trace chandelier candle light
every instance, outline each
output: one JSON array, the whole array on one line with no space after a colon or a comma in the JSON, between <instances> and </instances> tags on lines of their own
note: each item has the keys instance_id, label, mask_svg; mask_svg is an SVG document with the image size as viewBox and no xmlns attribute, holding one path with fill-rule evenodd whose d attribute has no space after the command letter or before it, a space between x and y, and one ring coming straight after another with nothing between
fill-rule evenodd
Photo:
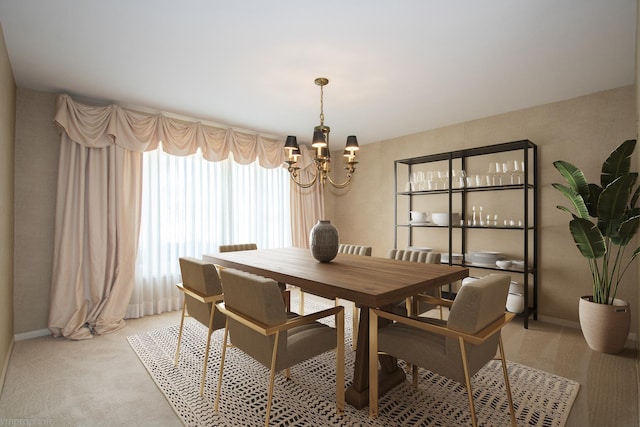
<instances>
[{"instance_id":1,"label":"chandelier candle light","mask_svg":"<svg viewBox=\"0 0 640 427\"><path fill-rule=\"evenodd\" d=\"M356 136L352 135L347 137L344 153L347 175L347 179L342 183L337 183L333 181L330 175L330 158L329 139L330 127L324 125L323 101L323 87L328 84L329 80L323 77L315 78L315 84L320 86L320 125L314 127L312 146L315 150L314 155L314 161L316 170L311 181L307 183L300 182L298 172L300 168L296 164L301 153L298 145L296 136L287 136L284 148L289 160L286 161L291 178L297 185L303 188L309 188L319 181L323 186L327 180L333 186L337 188L344 188L350 184L357 162L355 160L356 152L359 148Z\"/></svg>"}]
</instances>

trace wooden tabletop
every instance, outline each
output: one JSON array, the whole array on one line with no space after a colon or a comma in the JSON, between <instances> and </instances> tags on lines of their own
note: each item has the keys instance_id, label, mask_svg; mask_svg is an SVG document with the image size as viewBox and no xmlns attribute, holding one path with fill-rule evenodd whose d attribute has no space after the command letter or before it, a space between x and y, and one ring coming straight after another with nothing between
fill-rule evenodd
<instances>
[{"instance_id":1,"label":"wooden tabletop","mask_svg":"<svg viewBox=\"0 0 640 427\"><path fill-rule=\"evenodd\" d=\"M203 255L204 260L230 268L234 268L271 278L277 281L297 286L308 292L328 298L342 298L368 307L380 307L402 300L407 297L429 289L460 280L468 276L468 269L462 267L394 260L385 258L344 254L338 254L334 260L328 263L320 263L312 257L309 250L296 248L282 248L278 249L254 250Z\"/></svg>"}]
</instances>

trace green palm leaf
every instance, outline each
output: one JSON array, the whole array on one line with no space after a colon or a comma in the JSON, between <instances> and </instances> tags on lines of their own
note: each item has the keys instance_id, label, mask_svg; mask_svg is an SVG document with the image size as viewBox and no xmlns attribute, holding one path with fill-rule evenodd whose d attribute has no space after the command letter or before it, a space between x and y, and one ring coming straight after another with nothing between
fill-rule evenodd
<instances>
[{"instance_id":1,"label":"green palm leaf","mask_svg":"<svg viewBox=\"0 0 640 427\"><path fill-rule=\"evenodd\" d=\"M577 216L581 218L589 218L589 212L582 196L572 188L562 185L563 184L553 183L552 186L566 196L568 200L570 200L572 204L575 209ZM567 208L562 209L570 212Z\"/></svg>"},{"instance_id":2,"label":"green palm leaf","mask_svg":"<svg viewBox=\"0 0 640 427\"><path fill-rule=\"evenodd\" d=\"M614 150L603 164L601 178L601 186L605 188L616 179L622 175L628 174L630 169L631 157L636 145L636 140L628 140L624 142Z\"/></svg>"},{"instance_id":3,"label":"green palm leaf","mask_svg":"<svg viewBox=\"0 0 640 427\"><path fill-rule=\"evenodd\" d=\"M629 198L631 189L637 177L637 174L627 174L618 177L607 186L602 192L598 200L598 204L597 215L600 221L606 222L623 218L627 209L627 205Z\"/></svg>"},{"instance_id":4,"label":"green palm leaf","mask_svg":"<svg viewBox=\"0 0 640 427\"><path fill-rule=\"evenodd\" d=\"M583 172L571 163L560 160L553 163L556 168L566 180L570 187L584 198L586 199L589 195L589 191L587 182Z\"/></svg>"},{"instance_id":5,"label":"green palm leaf","mask_svg":"<svg viewBox=\"0 0 640 427\"><path fill-rule=\"evenodd\" d=\"M569 225L572 236L579 250L584 257L590 259L595 259L603 257L606 253L606 247L604 239L597 226L588 220L583 218L576 218L571 220Z\"/></svg>"}]
</instances>

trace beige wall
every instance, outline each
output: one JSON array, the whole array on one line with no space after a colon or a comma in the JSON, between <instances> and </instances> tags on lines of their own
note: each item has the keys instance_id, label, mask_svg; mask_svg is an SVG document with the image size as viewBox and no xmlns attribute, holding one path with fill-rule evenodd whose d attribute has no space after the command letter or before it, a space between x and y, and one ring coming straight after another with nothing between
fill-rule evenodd
<instances>
[{"instance_id":1,"label":"beige wall","mask_svg":"<svg viewBox=\"0 0 640 427\"><path fill-rule=\"evenodd\" d=\"M0 26L0 213L0 355L0 391L4 382L4 377L13 342L14 322L13 294L14 290L13 276L14 242L13 222L14 218L14 150L16 87L10 64L2 31Z\"/></svg>"},{"instance_id":2,"label":"beige wall","mask_svg":"<svg viewBox=\"0 0 640 427\"><path fill-rule=\"evenodd\" d=\"M601 162L622 140L636 138L636 107L634 86L621 88L564 101L459 124L362 146L360 152L360 162L353 184L346 192L328 192L326 216L338 227L341 242L372 245L374 256L385 256L387 250L393 247L394 227L394 179L393 170L394 160L464 148L480 146L523 139L529 139L539 146L540 198L540 234L539 312L541 316L571 323L578 321L578 297L590 293L590 275L587 263L575 247L568 230L568 216L556 209L556 205L565 203L561 195L550 186L554 182L561 182L562 178L552 166L553 161L559 159L568 160L584 169L590 181L598 181ZM638 301L636 265L633 265L618 296L629 301ZM441 241L413 242L442 250L446 250L446 242ZM633 332L637 331L637 308L633 307Z\"/></svg>"},{"instance_id":3,"label":"beige wall","mask_svg":"<svg viewBox=\"0 0 640 427\"><path fill-rule=\"evenodd\" d=\"M363 146L360 155L360 162L353 185L341 194L329 190L327 198L327 216L338 228L343 242L368 244L374 247L374 255L384 256L393 243L393 160L465 147L479 146L527 138L539 145L541 179L540 286L540 315L577 323L577 298L589 292L589 274L585 261L576 250L567 229L567 217L554 207L564 201L549 184L562 179L551 166L552 161L560 158L570 160L587 170L590 180L595 180L602 160L619 142L636 136L635 89L631 86L583 97L451 126ZM58 136L53 121L55 95L22 89L17 91L16 176L15 324L16 334L46 328L50 285L58 150ZM637 301L637 273L634 265L619 296L630 301ZM637 327L637 309L633 309L634 333Z\"/></svg>"},{"instance_id":4,"label":"beige wall","mask_svg":"<svg viewBox=\"0 0 640 427\"><path fill-rule=\"evenodd\" d=\"M24 333L47 328L52 267L56 190L59 150L59 138L56 126L53 122L56 95L54 94L18 88L16 109L15 186L15 266L14 283L15 333Z\"/></svg>"}]
</instances>

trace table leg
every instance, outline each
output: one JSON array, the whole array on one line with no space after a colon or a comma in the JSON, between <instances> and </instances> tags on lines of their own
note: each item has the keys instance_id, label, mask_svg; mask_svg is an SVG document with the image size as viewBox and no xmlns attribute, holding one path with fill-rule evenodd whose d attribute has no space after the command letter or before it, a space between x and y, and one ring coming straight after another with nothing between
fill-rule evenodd
<instances>
[{"instance_id":1,"label":"table leg","mask_svg":"<svg viewBox=\"0 0 640 427\"><path fill-rule=\"evenodd\" d=\"M369 365L368 357L369 347L369 307L363 306L360 309L360 322L357 339L357 344L354 367L353 383L346 390L345 401L357 409L361 409L368 405L369 397L369 379L368 375ZM379 371L379 393L382 395L397 385L403 382L406 378L405 372L397 366L397 359L393 357L385 355L380 355L379 357L381 368ZM390 322L383 319L379 319L379 328Z\"/></svg>"}]
</instances>

